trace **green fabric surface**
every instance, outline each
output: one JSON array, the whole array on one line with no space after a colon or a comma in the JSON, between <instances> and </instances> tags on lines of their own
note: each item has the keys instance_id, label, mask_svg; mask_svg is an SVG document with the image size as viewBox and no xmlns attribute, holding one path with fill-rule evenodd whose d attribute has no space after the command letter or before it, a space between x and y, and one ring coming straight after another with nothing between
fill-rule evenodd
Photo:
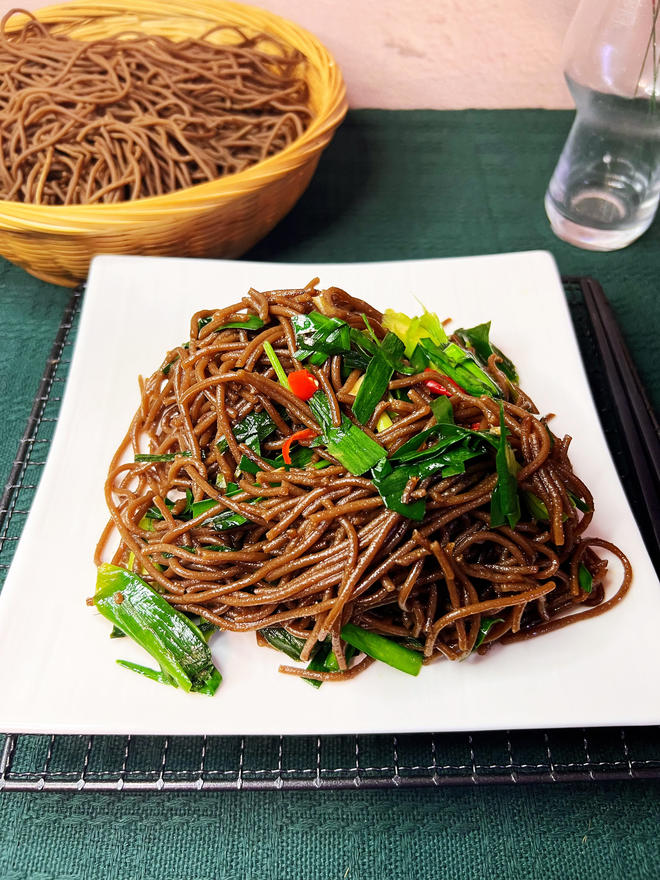
<instances>
[{"instance_id":1,"label":"green fabric surface","mask_svg":"<svg viewBox=\"0 0 660 880\"><path fill-rule=\"evenodd\" d=\"M0 423L4 427L0 433L0 486L4 486L21 437L25 428L35 395L70 292L42 282L0 258Z\"/></svg>"},{"instance_id":2,"label":"green fabric surface","mask_svg":"<svg viewBox=\"0 0 660 880\"><path fill-rule=\"evenodd\" d=\"M660 876L658 834L660 787L652 782L463 788L370 792L71 795L7 793L0 795L0 878L220 878L227 877L298 878L453 877L643 878ZM312 185L289 216L246 257L250 259L318 262L451 256L542 248L552 251L563 274L594 275L606 290L654 404L659 405L657 345L660 222L656 221L644 237L624 251L599 255L567 246L552 236L543 208L543 195L573 117L569 112L529 111L396 112L352 111L322 159ZM69 292L37 281L6 262L0 262L0 421L0 477L5 483Z\"/></svg>"},{"instance_id":3,"label":"green fabric surface","mask_svg":"<svg viewBox=\"0 0 660 880\"><path fill-rule=\"evenodd\" d=\"M427 792L267 793L237 793L189 795L116 796L8 795L12 805L3 830L12 841L0 850L0 876L5 880L82 880L113 877L134 880L252 880L366 880L395 877L404 880L515 878L554 880L608 876L628 880L647 880L658 876L656 839L660 808L658 784L610 784L547 788L470 788Z\"/></svg>"}]
</instances>

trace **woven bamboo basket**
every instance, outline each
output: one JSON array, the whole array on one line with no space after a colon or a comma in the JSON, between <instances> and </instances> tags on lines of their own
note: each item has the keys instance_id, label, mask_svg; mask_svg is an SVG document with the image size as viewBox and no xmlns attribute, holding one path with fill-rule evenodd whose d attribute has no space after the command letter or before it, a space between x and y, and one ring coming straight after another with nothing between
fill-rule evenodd
<instances>
[{"instance_id":1,"label":"woven bamboo basket","mask_svg":"<svg viewBox=\"0 0 660 880\"><path fill-rule=\"evenodd\" d=\"M130 254L233 258L241 255L271 230L287 214L308 186L322 153L347 110L344 80L333 58L314 36L296 25L266 11L221 0L171 0L108 0L96 6L74 0L64 5L46 7L35 12L38 19L61 28L80 40L92 40L130 30L159 34L175 40L200 36L218 22L239 26L248 34L265 31L303 52L308 61L305 72L313 118L305 132L281 152L245 170L168 194L123 203L63 206L43 206L0 200L0 254L41 279L71 288L86 278L91 257L98 254ZM20 27L22 19L13 17L10 25Z\"/></svg>"}]
</instances>

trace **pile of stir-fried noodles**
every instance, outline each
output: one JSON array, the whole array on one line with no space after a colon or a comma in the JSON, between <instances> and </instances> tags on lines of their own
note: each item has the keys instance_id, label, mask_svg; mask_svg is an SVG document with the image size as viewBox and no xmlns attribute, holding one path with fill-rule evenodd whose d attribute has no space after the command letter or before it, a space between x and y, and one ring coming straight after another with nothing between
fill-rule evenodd
<instances>
[{"instance_id":1,"label":"pile of stir-fried noodles","mask_svg":"<svg viewBox=\"0 0 660 880\"><path fill-rule=\"evenodd\" d=\"M317 680L350 678L374 660L368 638L371 633L425 662L462 659L495 643L527 638L603 612L626 595L632 576L625 554L606 540L584 536L593 514L593 497L568 460L570 437L557 437L519 385L514 365L488 340L489 324L447 335L437 317L427 312L418 318L378 310L334 287L320 292L313 283L300 290L249 291L238 304L193 315L189 340L170 351L157 371L142 383L142 403L111 465L105 493L112 517L97 550L99 563L116 529L121 537L111 562L133 572L178 611L223 630L256 632L258 639L312 664L308 668L285 666L282 670ZM603 584L607 563L597 551L601 547L620 559L625 573L615 594L606 598ZM367 649L355 634L366 634Z\"/></svg>"}]
</instances>

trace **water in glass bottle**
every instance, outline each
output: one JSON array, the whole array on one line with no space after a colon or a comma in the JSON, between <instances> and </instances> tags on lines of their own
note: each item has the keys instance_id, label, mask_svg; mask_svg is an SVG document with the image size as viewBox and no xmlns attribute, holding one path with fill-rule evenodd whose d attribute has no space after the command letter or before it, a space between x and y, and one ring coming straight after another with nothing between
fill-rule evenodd
<instances>
[{"instance_id":1,"label":"water in glass bottle","mask_svg":"<svg viewBox=\"0 0 660 880\"><path fill-rule=\"evenodd\" d=\"M660 91L658 81L660 45L656 53L656 29L660 0L582 0L566 39L565 75L576 104L576 118L546 193L545 206L554 232L561 238L580 247L596 250L612 250L626 246L640 236L652 223L660 197Z\"/></svg>"}]
</instances>

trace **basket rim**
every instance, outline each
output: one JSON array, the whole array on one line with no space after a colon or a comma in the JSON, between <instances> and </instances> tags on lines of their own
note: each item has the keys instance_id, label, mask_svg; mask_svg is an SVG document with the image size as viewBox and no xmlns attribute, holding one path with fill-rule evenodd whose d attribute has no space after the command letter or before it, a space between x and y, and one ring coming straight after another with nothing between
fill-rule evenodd
<instances>
[{"instance_id":1,"label":"basket rim","mask_svg":"<svg viewBox=\"0 0 660 880\"><path fill-rule=\"evenodd\" d=\"M307 61L322 78L327 89L322 106L305 131L281 151L241 171L166 194L145 197L131 201L86 205L43 205L0 199L0 220L6 230L15 224L20 230L23 221L34 231L43 223L44 229L55 232L52 226L71 221L80 221L89 226L110 221L119 226L133 223L142 215L162 218L176 210L203 210L224 201L241 198L247 194L303 165L326 146L348 109L345 82L334 57L316 36L303 27L270 11L229 0L206 0L192 8L175 0L159 7L159 13L151 0L107 0L94 6L84 0L69 0L69 2L38 8L29 13L39 20L68 22L76 18L101 18L111 14L139 14L146 10L165 20L205 19L204 12L231 13L248 17L257 13L259 17L296 35L301 41L310 44L318 57ZM16 29L23 23L18 9ZM65 234L83 230L60 230Z\"/></svg>"}]
</instances>

